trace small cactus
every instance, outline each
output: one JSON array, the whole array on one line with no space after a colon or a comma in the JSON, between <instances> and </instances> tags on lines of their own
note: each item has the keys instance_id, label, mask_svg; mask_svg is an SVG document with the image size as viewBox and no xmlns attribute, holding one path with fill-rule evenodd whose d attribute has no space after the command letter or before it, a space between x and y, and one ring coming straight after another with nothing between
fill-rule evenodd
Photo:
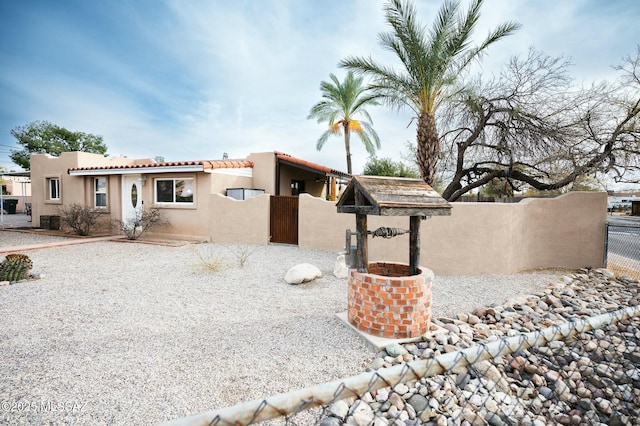
<instances>
[{"instance_id":1,"label":"small cactus","mask_svg":"<svg viewBox=\"0 0 640 426\"><path fill-rule=\"evenodd\" d=\"M33 264L32 260L26 255L22 254L8 254L5 259L0 265L0 281L8 281L12 282L27 279L29 275L29 270L32 268Z\"/></svg>"}]
</instances>

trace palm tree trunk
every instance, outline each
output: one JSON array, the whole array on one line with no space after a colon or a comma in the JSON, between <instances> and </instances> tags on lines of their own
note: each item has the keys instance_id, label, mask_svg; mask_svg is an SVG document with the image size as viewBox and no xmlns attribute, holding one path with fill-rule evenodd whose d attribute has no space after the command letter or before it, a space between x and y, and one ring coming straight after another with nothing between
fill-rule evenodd
<instances>
[{"instance_id":1,"label":"palm tree trunk","mask_svg":"<svg viewBox=\"0 0 640 426\"><path fill-rule=\"evenodd\" d=\"M437 128L434 114L427 112L422 112L418 118L417 139L417 160L422 179L428 184L432 185L434 181L440 154L440 146Z\"/></svg>"},{"instance_id":2,"label":"palm tree trunk","mask_svg":"<svg viewBox=\"0 0 640 426\"><path fill-rule=\"evenodd\" d=\"M345 146L347 165L347 170L348 174L352 174L351 154L350 151L350 133L349 124L346 120L343 125L344 132L345 138Z\"/></svg>"}]
</instances>

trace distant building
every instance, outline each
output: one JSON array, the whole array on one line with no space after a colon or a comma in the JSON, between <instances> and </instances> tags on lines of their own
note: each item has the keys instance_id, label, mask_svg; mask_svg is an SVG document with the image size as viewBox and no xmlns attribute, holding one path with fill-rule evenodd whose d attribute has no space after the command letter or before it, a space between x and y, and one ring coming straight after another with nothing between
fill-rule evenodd
<instances>
[{"instance_id":1,"label":"distant building","mask_svg":"<svg viewBox=\"0 0 640 426\"><path fill-rule=\"evenodd\" d=\"M640 202L640 192L609 192L608 201L608 209L614 209L612 208L623 209L631 209L632 205L632 202Z\"/></svg>"},{"instance_id":2,"label":"distant building","mask_svg":"<svg viewBox=\"0 0 640 426\"><path fill-rule=\"evenodd\" d=\"M0 192L4 198L16 199L18 200L17 211L23 212L26 211L26 207L27 203L30 203L31 197L31 187L30 172L26 171L27 172L10 172L0 173Z\"/></svg>"}]
</instances>

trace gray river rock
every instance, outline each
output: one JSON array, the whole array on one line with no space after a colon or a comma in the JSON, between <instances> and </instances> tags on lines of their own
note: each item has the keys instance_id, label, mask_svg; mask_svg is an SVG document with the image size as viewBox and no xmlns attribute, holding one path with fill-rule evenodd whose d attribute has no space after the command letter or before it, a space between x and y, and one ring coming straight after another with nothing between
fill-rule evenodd
<instances>
[{"instance_id":1,"label":"gray river rock","mask_svg":"<svg viewBox=\"0 0 640 426\"><path fill-rule=\"evenodd\" d=\"M466 367L455 367L448 373L368 393L353 402L343 424L360 424L367 419L372 424L385 424L397 426L430 425L580 425L584 424L615 425L640 424L640 317L607 324L598 329L552 340L534 348L522 347L503 357L476 362ZM432 333L419 342L403 345L403 351L395 345L389 348L391 353L382 350L371 363L368 371L419 359L429 359L438 355L592 316L640 304L640 283L624 277L616 278L608 270L586 269L565 276L539 293L519 297L502 305L477 308L471 313L461 313L455 317L432 318ZM341 418L346 409L328 411L338 411ZM357 404L368 404L366 409Z\"/></svg>"}]
</instances>

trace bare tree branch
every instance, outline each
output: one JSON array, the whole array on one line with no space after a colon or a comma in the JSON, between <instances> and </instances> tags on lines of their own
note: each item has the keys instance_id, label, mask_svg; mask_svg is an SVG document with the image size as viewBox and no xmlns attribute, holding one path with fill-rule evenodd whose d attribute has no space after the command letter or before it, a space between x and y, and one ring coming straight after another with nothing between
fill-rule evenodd
<instances>
[{"instance_id":1,"label":"bare tree branch","mask_svg":"<svg viewBox=\"0 0 640 426\"><path fill-rule=\"evenodd\" d=\"M622 73L617 83L604 82L587 87L575 87L568 73L569 62L562 58L551 58L531 49L525 58L514 58L500 75L487 82L477 79L460 91L458 97L442 108L440 117L440 128L449 129L440 136L443 149L441 179L448 183L443 193L444 198L453 201L468 192L496 179L507 179L513 185L518 182L540 190L553 190L567 187L585 176L608 175L618 182L640 182L640 46L634 57L625 57L622 65L615 68Z\"/></svg>"}]
</instances>

